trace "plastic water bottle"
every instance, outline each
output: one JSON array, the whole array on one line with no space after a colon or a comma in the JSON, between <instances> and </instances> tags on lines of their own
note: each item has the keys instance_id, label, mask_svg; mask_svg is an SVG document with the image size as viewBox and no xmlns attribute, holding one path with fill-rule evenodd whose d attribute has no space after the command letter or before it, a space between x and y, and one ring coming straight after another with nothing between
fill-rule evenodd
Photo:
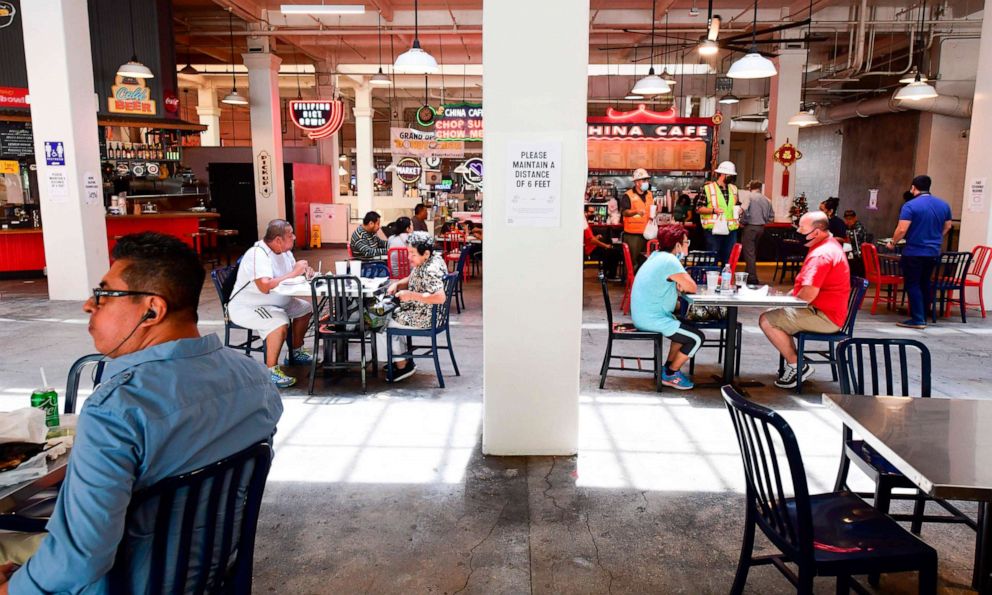
<instances>
[{"instance_id":1,"label":"plastic water bottle","mask_svg":"<svg viewBox=\"0 0 992 595\"><path fill-rule=\"evenodd\" d=\"M725 266L721 274L721 280L720 284L722 292L727 292L729 293L733 291L733 274L728 262Z\"/></svg>"}]
</instances>

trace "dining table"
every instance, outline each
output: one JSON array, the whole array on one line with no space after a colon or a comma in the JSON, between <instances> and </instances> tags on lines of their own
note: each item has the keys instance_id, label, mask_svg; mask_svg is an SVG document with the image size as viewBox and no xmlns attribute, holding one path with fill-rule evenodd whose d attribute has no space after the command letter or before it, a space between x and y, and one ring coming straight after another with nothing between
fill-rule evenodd
<instances>
[{"instance_id":1,"label":"dining table","mask_svg":"<svg viewBox=\"0 0 992 595\"><path fill-rule=\"evenodd\" d=\"M723 370L721 375L714 375L714 383L697 383L696 387L709 388L717 388L729 384L744 395L745 388L763 386L762 383L753 380L738 381L735 376L736 351L741 348L741 340L737 332L738 310L742 308L773 308L792 307L799 308L808 306L808 302L790 294L774 290L770 288L758 290L733 288L735 290L718 292L700 284L699 292L682 296L690 305L726 307L726 320L727 326L723 352Z\"/></svg>"},{"instance_id":2,"label":"dining table","mask_svg":"<svg viewBox=\"0 0 992 595\"><path fill-rule=\"evenodd\" d=\"M992 594L992 485L992 434L989 430L989 423L992 419L992 401L960 398L873 396L823 394L822 403L925 494L940 499L974 501L978 503L977 526L972 588L982 594Z\"/></svg>"},{"instance_id":3,"label":"dining table","mask_svg":"<svg viewBox=\"0 0 992 595\"><path fill-rule=\"evenodd\" d=\"M47 468L45 475L8 486L0 487L0 524L4 515L12 513L20 508L32 497L44 490L58 486L64 478L71 450L53 459L46 460Z\"/></svg>"}]
</instances>

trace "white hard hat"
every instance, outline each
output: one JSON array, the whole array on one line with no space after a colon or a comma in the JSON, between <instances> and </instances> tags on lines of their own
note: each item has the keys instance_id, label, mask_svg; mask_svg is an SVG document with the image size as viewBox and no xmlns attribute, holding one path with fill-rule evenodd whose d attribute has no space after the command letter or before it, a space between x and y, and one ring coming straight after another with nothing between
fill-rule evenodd
<instances>
[{"instance_id":1,"label":"white hard hat","mask_svg":"<svg viewBox=\"0 0 992 595\"><path fill-rule=\"evenodd\" d=\"M736 168L735 164L730 161L725 161L720 163L715 172L719 174L723 174L735 176L737 175Z\"/></svg>"},{"instance_id":2,"label":"white hard hat","mask_svg":"<svg viewBox=\"0 0 992 595\"><path fill-rule=\"evenodd\" d=\"M634 181L651 178L646 170L642 168L639 168L634 171L632 176Z\"/></svg>"}]
</instances>

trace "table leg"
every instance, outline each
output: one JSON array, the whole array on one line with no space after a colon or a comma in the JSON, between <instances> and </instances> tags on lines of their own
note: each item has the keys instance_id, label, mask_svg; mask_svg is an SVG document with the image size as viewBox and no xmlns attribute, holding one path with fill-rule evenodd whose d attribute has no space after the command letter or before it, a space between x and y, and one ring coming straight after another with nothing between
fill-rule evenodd
<instances>
[{"instance_id":1,"label":"table leg","mask_svg":"<svg viewBox=\"0 0 992 595\"><path fill-rule=\"evenodd\" d=\"M978 593L986 595L992 594L992 580L989 579L992 572L992 517L989 510L990 502L984 501L978 503L978 515L977 519L978 529L976 536L975 561L974 565L972 586Z\"/></svg>"},{"instance_id":2,"label":"table leg","mask_svg":"<svg viewBox=\"0 0 992 595\"><path fill-rule=\"evenodd\" d=\"M731 384L734 380L734 366L736 359L736 353L740 340L737 334L737 328L738 308L734 307L727 307L727 331L725 344L723 364L724 368L722 381L726 384Z\"/></svg>"}]
</instances>

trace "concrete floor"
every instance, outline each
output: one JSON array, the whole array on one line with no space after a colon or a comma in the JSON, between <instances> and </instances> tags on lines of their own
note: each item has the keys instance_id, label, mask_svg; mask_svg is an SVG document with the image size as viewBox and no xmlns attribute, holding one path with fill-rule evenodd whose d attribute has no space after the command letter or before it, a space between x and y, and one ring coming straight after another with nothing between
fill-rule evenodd
<instances>
[{"instance_id":1,"label":"concrete floor","mask_svg":"<svg viewBox=\"0 0 992 595\"><path fill-rule=\"evenodd\" d=\"M288 389L258 530L255 585L258 593L726 593L731 583L739 551L743 514L743 476L737 446L726 410L716 390L655 394L649 375L610 376L606 390L599 390L597 373L605 345L605 319L600 291L592 271L586 271L579 456L502 458L481 456L481 290L477 279L466 283L468 310L453 317L453 335L462 376L447 376L448 389L438 389L433 375L424 370L396 387L374 379L364 396L356 375L319 381L315 397L305 395L305 370L295 370L304 386ZM40 383L38 366L60 385L73 359L92 350L80 304L46 301L44 280L29 281L0 281L0 411L27 405L29 392ZM756 400L780 410L798 434L812 493L830 490L835 475L840 438L838 421L813 395L838 389L821 368L813 378L807 396L799 398L772 387L777 360L756 326L756 311L742 312L745 329L742 375L770 385L750 392ZM896 315L869 316L863 312L857 334L869 336L909 336L923 339L934 353L934 395L986 398L992 324L976 317L964 325L951 319L923 332L895 328ZM923 536L940 552L940 592L965 593L970 582L974 533L961 526L926 525ZM772 568L753 569L747 585L750 593L789 593L789 584ZM201 332L217 332L222 326L219 303L208 285L201 304ZM880 593L915 593L917 579L912 575L884 575ZM696 378L718 371L713 350L701 355ZM816 592L834 592L831 580L817 580ZM853 471L855 489L870 489L869 483ZM320 252L326 268L340 253ZM619 303L622 287L614 285L614 305Z\"/></svg>"}]
</instances>

